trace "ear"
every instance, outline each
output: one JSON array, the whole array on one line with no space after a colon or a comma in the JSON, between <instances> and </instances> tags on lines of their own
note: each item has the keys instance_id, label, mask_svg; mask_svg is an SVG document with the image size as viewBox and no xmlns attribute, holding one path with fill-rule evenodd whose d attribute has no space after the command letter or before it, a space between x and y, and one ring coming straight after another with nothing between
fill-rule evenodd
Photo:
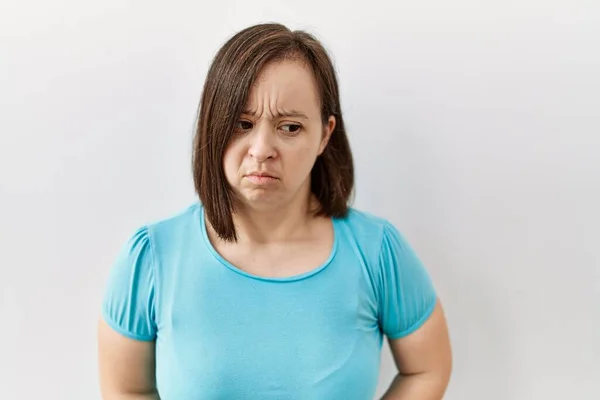
<instances>
[{"instance_id":1,"label":"ear","mask_svg":"<svg viewBox=\"0 0 600 400\"><path fill-rule=\"evenodd\" d=\"M335 128L336 124L336 120L334 116L330 116L328 120L328 122L323 128L323 133L321 143L319 149L318 155L321 155L325 149Z\"/></svg>"}]
</instances>

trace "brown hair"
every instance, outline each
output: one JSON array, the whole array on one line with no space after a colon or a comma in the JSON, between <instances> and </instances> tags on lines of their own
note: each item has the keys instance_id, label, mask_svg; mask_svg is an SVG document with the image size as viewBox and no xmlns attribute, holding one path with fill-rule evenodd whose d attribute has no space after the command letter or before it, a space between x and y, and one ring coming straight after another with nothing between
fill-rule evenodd
<instances>
[{"instance_id":1,"label":"brown hair","mask_svg":"<svg viewBox=\"0 0 600 400\"><path fill-rule=\"evenodd\" d=\"M336 125L326 148L316 161L311 172L311 190L320 203L315 215L342 217L347 213L354 183L353 159L340 108L339 91L336 74L330 58L321 43L312 35L303 31L293 31L281 24L270 23L255 25L242 30L230 38L218 51L207 74L200 103L194 142L192 162L195 189L204 207L206 215L215 231L223 240L236 241L237 237L232 217L234 209L233 194L225 176L223 165L223 155L233 134L235 125L242 112L251 87L263 67L268 63L285 59L299 59L304 61L312 68L320 95L322 120L325 125L332 114L336 119Z\"/></svg>"}]
</instances>

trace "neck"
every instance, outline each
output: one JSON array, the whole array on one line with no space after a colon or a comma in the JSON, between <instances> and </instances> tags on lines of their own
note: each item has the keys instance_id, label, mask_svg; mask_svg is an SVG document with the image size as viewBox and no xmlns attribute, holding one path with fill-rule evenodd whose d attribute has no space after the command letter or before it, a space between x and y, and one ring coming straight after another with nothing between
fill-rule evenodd
<instances>
[{"instance_id":1,"label":"neck","mask_svg":"<svg viewBox=\"0 0 600 400\"><path fill-rule=\"evenodd\" d=\"M240 206L237 211L233 216L234 222L238 236L238 242L243 243L261 243L265 244L270 242L285 241L303 235L306 231L309 222L313 218L310 211L314 201L310 193L306 198L303 196L296 200L277 208L266 210L258 210L247 207Z\"/></svg>"}]
</instances>

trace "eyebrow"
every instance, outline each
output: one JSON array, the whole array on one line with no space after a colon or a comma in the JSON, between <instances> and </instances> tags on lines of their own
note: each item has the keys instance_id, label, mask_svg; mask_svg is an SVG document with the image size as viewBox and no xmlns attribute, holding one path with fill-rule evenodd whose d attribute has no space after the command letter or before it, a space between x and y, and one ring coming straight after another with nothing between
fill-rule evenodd
<instances>
[{"instance_id":1,"label":"eyebrow","mask_svg":"<svg viewBox=\"0 0 600 400\"><path fill-rule=\"evenodd\" d=\"M298 118L309 119L305 114L299 111L295 110L291 110L289 111L284 111L280 112L278 111L272 116L275 118L287 117L290 118ZM256 114L256 110L248 110L248 109L241 112L246 115L255 116Z\"/></svg>"}]
</instances>

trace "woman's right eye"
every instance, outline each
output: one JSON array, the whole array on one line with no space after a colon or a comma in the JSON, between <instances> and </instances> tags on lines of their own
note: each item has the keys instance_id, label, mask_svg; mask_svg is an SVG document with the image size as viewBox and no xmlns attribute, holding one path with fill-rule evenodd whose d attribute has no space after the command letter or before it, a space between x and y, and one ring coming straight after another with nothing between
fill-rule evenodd
<instances>
[{"instance_id":1,"label":"woman's right eye","mask_svg":"<svg viewBox=\"0 0 600 400\"><path fill-rule=\"evenodd\" d=\"M252 122L245 120L241 120L237 122L235 127L236 131L241 132L243 131L244 132L248 130L252 129L253 125Z\"/></svg>"}]
</instances>

